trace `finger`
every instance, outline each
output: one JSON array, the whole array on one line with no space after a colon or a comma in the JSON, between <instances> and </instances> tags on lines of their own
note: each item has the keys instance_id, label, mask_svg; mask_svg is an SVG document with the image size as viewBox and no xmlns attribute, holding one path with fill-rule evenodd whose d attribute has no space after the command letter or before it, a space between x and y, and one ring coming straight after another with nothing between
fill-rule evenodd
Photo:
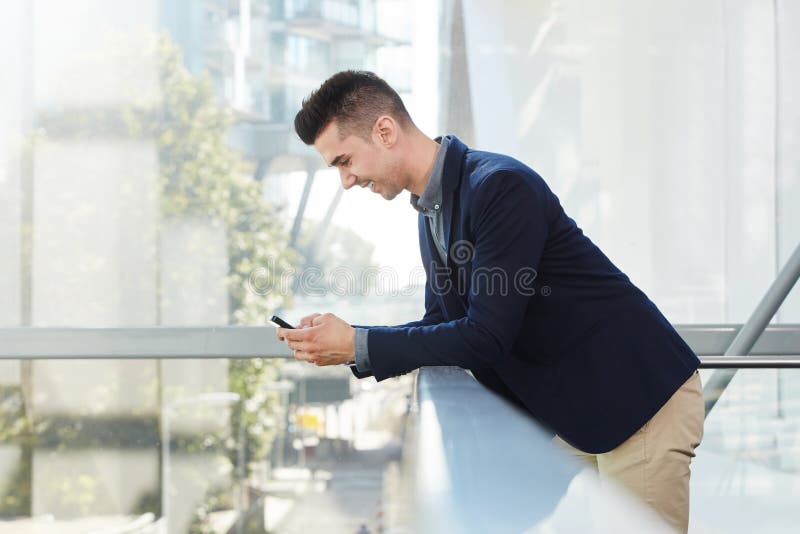
<instances>
[{"instance_id":1,"label":"finger","mask_svg":"<svg viewBox=\"0 0 800 534\"><path fill-rule=\"evenodd\" d=\"M294 356L296 360L305 361L310 363L314 363L315 358L313 355L306 352L299 351L295 351Z\"/></svg>"},{"instance_id":2,"label":"finger","mask_svg":"<svg viewBox=\"0 0 800 534\"><path fill-rule=\"evenodd\" d=\"M314 326L318 326L326 323L330 318L335 317L333 314L329 313L324 313L326 314L319 314L314 318L312 322Z\"/></svg>"},{"instance_id":3,"label":"finger","mask_svg":"<svg viewBox=\"0 0 800 534\"><path fill-rule=\"evenodd\" d=\"M289 347L289 348L295 351L299 351L309 353L313 353L315 348L313 344L309 342L296 342L290 341L286 343Z\"/></svg>"},{"instance_id":4,"label":"finger","mask_svg":"<svg viewBox=\"0 0 800 534\"><path fill-rule=\"evenodd\" d=\"M302 328L313 326L313 320L317 317L321 315L320 313L314 313L312 314L302 318L300 321L300 325L298 325Z\"/></svg>"},{"instance_id":5,"label":"finger","mask_svg":"<svg viewBox=\"0 0 800 534\"><path fill-rule=\"evenodd\" d=\"M315 328L293 329L289 329L279 328L279 335L283 336L286 340L293 341L306 341L312 338L319 331Z\"/></svg>"}]
</instances>

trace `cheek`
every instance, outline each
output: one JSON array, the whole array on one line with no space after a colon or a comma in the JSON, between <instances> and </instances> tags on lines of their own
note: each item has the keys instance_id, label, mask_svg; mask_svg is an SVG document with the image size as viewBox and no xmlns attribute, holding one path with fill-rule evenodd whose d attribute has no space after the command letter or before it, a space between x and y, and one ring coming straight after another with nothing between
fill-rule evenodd
<instances>
[{"instance_id":1,"label":"cheek","mask_svg":"<svg viewBox=\"0 0 800 534\"><path fill-rule=\"evenodd\" d=\"M381 175L385 181L392 184L397 185L399 176L398 170L398 166L392 161L387 161L382 167L382 171Z\"/></svg>"}]
</instances>

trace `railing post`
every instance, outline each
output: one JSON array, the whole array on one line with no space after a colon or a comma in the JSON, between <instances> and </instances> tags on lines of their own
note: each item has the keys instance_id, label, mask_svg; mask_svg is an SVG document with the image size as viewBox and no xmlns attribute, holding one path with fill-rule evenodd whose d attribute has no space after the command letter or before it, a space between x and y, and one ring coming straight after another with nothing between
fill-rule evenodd
<instances>
[{"instance_id":1,"label":"railing post","mask_svg":"<svg viewBox=\"0 0 800 534\"><path fill-rule=\"evenodd\" d=\"M740 330L724 354L726 356L738 355L747 356L785 299L800 277L800 243L795 250L750 317ZM737 369L721 369L714 372L704 387L703 391L706 417L715 405L722 393L731 381L736 373Z\"/></svg>"}]
</instances>

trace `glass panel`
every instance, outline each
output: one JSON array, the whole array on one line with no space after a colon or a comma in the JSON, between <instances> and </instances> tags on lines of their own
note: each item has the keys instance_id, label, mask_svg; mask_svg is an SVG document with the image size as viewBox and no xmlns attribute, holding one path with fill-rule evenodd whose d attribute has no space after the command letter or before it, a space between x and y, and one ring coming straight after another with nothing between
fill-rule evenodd
<instances>
[{"instance_id":1,"label":"glass panel","mask_svg":"<svg viewBox=\"0 0 800 534\"><path fill-rule=\"evenodd\" d=\"M127 532L228 532L242 517L242 532L290 532L357 531L362 524L374 532L392 525L391 507L383 500L397 483L399 452L411 380L409 376L377 383L355 380L347 368L320 369L294 362L279 367L271 360L218 360L79 360L0 363L0 532L72 533L128 527Z\"/></svg>"},{"instance_id":2,"label":"glass panel","mask_svg":"<svg viewBox=\"0 0 800 534\"><path fill-rule=\"evenodd\" d=\"M298 142L291 123L304 97L343 62L349 68L374 68L377 50L397 47L397 41L377 31L376 0L299 1L245 0L174 1L10 0L0 23L0 68L8 74L0 84L0 252L0 327L70 327L263 325L276 310L293 323L312 311L331 311L351 322L401 323L422 317L423 309L415 212L403 201L386 211L376 197L363 209L364 192L341 201L338 175L318 171L327 166L314 151ZM382 447L371 426L379 417L349 396L360 389L347 369L303 388L305 399L289 397L305 379L274 360L74 361L1 362L3 387L0 471L3 529L45 528L52 514L52 532L99 530L152 514L151 523L169 514L168 532L223 531L243 508L249 520L267 515L272 528L308 488L328 487L323 471L345 452ZM424 88L402 87L404 97L425 102L428 110L420 125L435 125L435 77L428 76ZM321 290L304 294L292 279L317 267L324 274ZM363 283L335 293L330 271L341 265ZM435 26L436 15L429 10L403 19L395 34L410 35L418 19ZM356 526L375 519L355 510L374 510L373 500L345 509ZM409 59L378 73L408 79ZM390 265L397 272L385 279L369 273ZM335 431L337 420L362 426ZM435 73L435 56L428 53L425 68ZM420 54L405 43L405 54Z\"/></svg>"},{"instance_id":3,"label":"glass panel","mask_svg":"<svg viewBox=\"0 0 800 534\"><path fill-rule=\"evenodd\" d=\"M0 124L0 243L6 261L0 267L0 326L120 326L262 324L277 309L293 322L299 320L304 296L291 281L309 267L329 273L349 249L360 251L347 266L357 278L369 267L395 268L403 284L409 284L409 271L420 265L415 212L404 202L385 212L381 200L356 193L341 201L338 175L321 171L307 190L305 182L327 166L311 147L302 146L293 130L293 120L303 98L336 68L374 68L377 51L386 51L380 74L403 82L399 87L412 109L417 93L428 103L437 88L429 83L419 89L408 82L418 50L394 36L411 34L423 12L389 22L399 9L377 11L376 0L274 1L121 1L112 6L101 0L11 2L2 26L3 49L0 65L8 74L0 88L5 118ZM421 318L423 293L412 286L406 313L401 322ZM341 296L342 307L323 310L367 309L366 295L353 292ZM393 26L393 38L376 32L376 16L384 27ZM429 54L423 68L435 70L436 56ZM435 109L420 124L436 124Z\"/></svg>"},{"instance_id":4,"label":"glass panel","mask_svg":"<svg viewBox=\"0 0 800 534\"><path fill-rule=\"evenodd\" d=\"M291 309L291 294L248 295L243 280L274 257L277 273L315 265L333 232L353 231L353 240L375 246L360 266L391 266L404 281L417 262L413 211L369 209L361 191L338 200L334 175L321 174L308 190L310 205L300 213L306 176L323 167L318 156L295 140L290 123L303 97L328 73L340 68L375 68L400 89L418 123L432 136L449 129L477 147L517 155L542 173L586 231L677 322L741 322L800 240L794 205L800 200L794 152L800 109L795 99L797 34L791 31L800 15L792 3L759 2L692 9L691 23L662 24L684 20L689 5L653 1L600 10L583 0L529 3L445 1L440 36L437 10L422 2L378 1L117 2L113 8L99 0L8 2L0 61L7 76L0 89L5 112L0 131L0 246L11 261L0 263L0 324L8 326L218 324L262 321L273 308ZM784 322L800 320L796 291L778 316ZM291 174L292 202L281 202L276 183ZM286 23L310 12L318 23Z\"/></svg>"},{"instance_id":5,"label":"glass panel","mask_svg":"<svg viewBox=\"0 0 800 534\"><path fill-rule=\"evenodd\" d=\"M739 370L706 420L704 438L692 463L690 532L794 532L797 528L798 515L796 503L800 493L800 447L800 369ZM712 370L701 371L701 378L706 382Z\"/></svg>"},{"instance_id":6,"label":"glass panel","mask_svg":"<svg viewBox=\"0 0 800 534\"><path fill-rule=\"evenodd\" d=\"M441 100L442 129L459 131L468 142L488 150L513 154L540 172L587 235L660 306L673 323L743 322L800 240L796 206L800 203L797 155L798 127L798 64L800 8L793 2L725 2L699 5L686 1L620 2L610 5L584 0L517 2L483 2L475 0L449 0L443 14ZM779 317L784 322L800 321L800 291L796 291Z\"/></svg>"}]
</instances>

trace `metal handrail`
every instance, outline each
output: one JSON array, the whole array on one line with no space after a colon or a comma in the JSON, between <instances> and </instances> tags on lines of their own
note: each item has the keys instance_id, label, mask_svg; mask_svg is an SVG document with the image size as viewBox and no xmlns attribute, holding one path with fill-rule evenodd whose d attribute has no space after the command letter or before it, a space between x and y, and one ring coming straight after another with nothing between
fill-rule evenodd
<instances>
[{"instance_id":1,"label":"metal handrail","mask_svg":"<svg viewBox=\"0 0 800 534\"><path fill-rule=\"evenodd\" d=\"M423 367L417 374L405 432L397 502L398 532L472 533L499 532L585 532L597 529L598 515L574 511L602 510L601 532L672 532L659 518L612 484L603 484L578 462L573 460L552 440L553 434L538 424L534 419L479 383L465 370L454 367Z\"/></svg>"},{"instance_id":2,"label":"metal handrail","mask_svg":"<svg viewBox=\"0 0 800 534\"><path fill-rule=\"evenodd\" d=\"M292 353L285 344L277 339L274 326L255 327L235 326L216 327L150 327L114 328L0 328L0 360L95 359L166 359L253 358L292 358Z\"/></svg>"},{"instance_id":3,"label":"metal handrail","mask_svg":"<svg viewBox=\"0 0 800 534\"><path fill-rule=\"evenodd\" d=\"M277 340L273 326L208 326L202 327L69 328L31 327L0 328L0 360L98 359L253 358L271 357L290 358L292 354L284 343ZM677 331L698 355L722 355L743 326L735 324L676 325ZM800 324L768 326L750 352L755 355L800 355Z\"/></svg>"},{"instance_id":4,"label":"metal handrail","mask_svg":"<svg viewBox=\"0 0 800 534\"><path fill-rule=\"evenodd\" d=\"M724 355L747 355L765 330L772 318L800 277L800 244L799 244L766 293L750 317L742 327ZM735 375L737 369L722 369L715 372L707 381L703 391L705 403L706 418L723 392Z\"/></svg>"},{"instance_id":5,"label":"metal handrail","mask_svg":"<svg viewBox=\"0 0 800 534\"><path fill-rule=\"evenodd\" d=\"M786 356L774 355L772 356L700 356L701 368L712 369L751 369L755 368L762 369L800 368L800 357L796 356Z\"/></svg>"}]
</instances>

